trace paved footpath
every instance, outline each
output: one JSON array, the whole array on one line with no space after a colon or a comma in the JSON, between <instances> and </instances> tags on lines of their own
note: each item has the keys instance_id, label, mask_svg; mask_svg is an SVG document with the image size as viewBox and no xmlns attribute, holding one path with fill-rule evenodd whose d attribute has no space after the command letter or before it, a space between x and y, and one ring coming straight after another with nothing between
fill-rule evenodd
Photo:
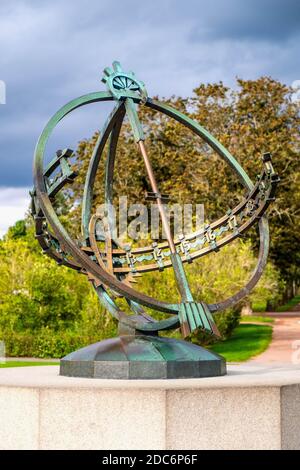
<instances>
[{"instance_id":1,"label":"paved footpath","mask_svg":"<svg viewBox=\"0 0 300 470\"><path fill-rule=\"evenodd\" d=\"M273 339L268 349L258 356L247 362L250 364L257 364L262 363L272 365L274 366L282 364L299 364L300 368L300 311L294 312L270 313L269 312L265 315L275 318L275 322L273 325Z\"/></svg>"}]
</instances>

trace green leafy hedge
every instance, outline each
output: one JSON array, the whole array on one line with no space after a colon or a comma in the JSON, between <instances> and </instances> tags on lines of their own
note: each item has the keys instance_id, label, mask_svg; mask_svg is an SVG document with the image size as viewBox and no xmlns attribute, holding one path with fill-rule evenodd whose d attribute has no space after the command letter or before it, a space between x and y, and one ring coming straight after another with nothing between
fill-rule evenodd
<instances>
[{"instance_id":1,"label":"green leafy hedge","mask_svg":"<svg viewBox=\"0 0 300 470\"><path fill-rule=\"evenodd\" d=\"M7 331L2 334L2 338L5 342L6 350L6 354L11 357L29 357L52 358L60 358L71 352L87 345L98 341L102 339L103 333L91 335L81 335L80 332L75 332L71 330L60 331L56 331L46 328L41 328L35 335L31 331L17 332ZM113 336L114 331L110 332Z\"/></svg>"}]
</instances>

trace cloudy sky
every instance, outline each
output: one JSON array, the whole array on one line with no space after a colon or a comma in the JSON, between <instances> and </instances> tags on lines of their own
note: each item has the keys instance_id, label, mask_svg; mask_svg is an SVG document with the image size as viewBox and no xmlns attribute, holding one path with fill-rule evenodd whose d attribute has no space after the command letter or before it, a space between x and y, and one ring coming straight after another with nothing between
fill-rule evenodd
<instances>
[{"instance_id":1,"label":"cloudy sky","mask_svg":"<svg viewBox=\"0 0 300 470\"><path fill-rule=\"evenodd\" d=\"M135 70L137 77L145 82L150 95L168 96L172 94L188 95L201 82L223 81L226 85L234 86L236 76L252 80L262 75L269 75L288 84L300 78L299 59L300 17L300 0L153 0L147 3L134 0L63 0L0 0L0 101L3 101L3 81L6 85L6 104L0 104L0 237L8 226L21 217L28 203L26 194L32 183L32 157L36 139L50 116L62 105L71 99L91 91L104 89L101 80L102 69L117 58L126 70ZM108 106L92 105L90 109L78 110L59 127L50 143L48 158L57 148L68 147L75 148L79 138L90 136L103 122Z\"/></svg>"}]
</instances>

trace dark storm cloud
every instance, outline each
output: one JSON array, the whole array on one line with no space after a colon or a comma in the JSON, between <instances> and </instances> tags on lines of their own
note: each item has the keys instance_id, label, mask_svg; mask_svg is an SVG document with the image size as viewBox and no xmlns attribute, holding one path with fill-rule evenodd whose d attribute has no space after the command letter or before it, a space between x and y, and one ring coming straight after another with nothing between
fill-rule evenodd
<instances>
[{"instance_id":1,"label":"dark storm cloud","mask_svg":"<svg viewBox=\"0 0 300 470\"><path fill-rule=\"evenodd\" d=\"M250 39L253 41L259 41L278 42L292 38L300 34L300 4L299 0L253 0L249 1L233 0L222 1L212 0L208 3L208 7L204 13L204 21L193 30L190 37L196 40L204 38L240 40Z\"/></svg>"},{"instance_id":2,"label":"dark storm cloud","mask_svg":"<svg viewBox=\"0 0 300 470\"><path fill-rule=\"evenodd\" d=\"M204 0L172 0L154 0L146 4L133 0L111 2L110 0L43 0L0 2L0 80L5 80L7 87L7 105L0 105L0 151L1 161L0 186L31 186L32 176L32 156L36 139L49 117L63 104L74 97L103 88L100 80L102 69L118 58L125 68L134 70L137 76L145 81L150 95L157 94L164 96L173 94L189 95L194 87L200 83L223 80L227 85L234 85L235 76L246 78L255 78L261 75L271 75L289 84L300 77L298 61L299 1L293 0ZM92 107L69 119L56 135L56 141L50 142L50 154L57 148L68 146L75 147L80 137L89 137L95 129L100 127L107 109Z\"/></svg>"}]
</instances>

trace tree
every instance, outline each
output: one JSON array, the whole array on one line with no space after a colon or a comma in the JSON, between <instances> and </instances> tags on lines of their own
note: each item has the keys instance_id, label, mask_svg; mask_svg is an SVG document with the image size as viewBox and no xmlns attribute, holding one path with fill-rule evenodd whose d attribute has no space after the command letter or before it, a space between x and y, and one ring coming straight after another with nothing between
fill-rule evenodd
<instances>
[{"instance_id":1,"label":"tree","mask_svg":"<svg viewBox=\"0 0 300 470\"><path fill-rule=\"evenodd\" d=\"M5 341L7 353L11 355L45 357L61 357L71 351L108 337L114 334L116 326L110 315L103 309L85 276L65 267L57 265L54 261L46 256L42 255L40 247L34 237L32 222L28 219L22 224L18 223L10 229L0 244L0 339ZM18 228L22 225L24 229L21 234ZM15 236L16 232L20 235Z\"/></svg>"},{"instance_id":2,"label":"tree","mask_svg":"<svg viewBox=\"0 0 300 470\"><path fill-rule=\"evenodd\" d=\"M176 97L166 101L192 117L205 127L225 145L246 170L252 179L261 171L262 165L261 157L264 152L272 152L274 166L281 179L277 194L276 202L272 204L269 214L271 230L271 258L280 271L287 284L287 291L291 290L291 285L300 284L300 259L299 154L299 103L293 103L291 98L292 90L281 83L269 77L262 77L256 80L237 80L237 89L232 90L220 83L207 85L202 84L194 90L193 96L187 99ZM146 144L161 191L169 195L171 200L179 203L190 202L204 203L206 219L212 221L223 214L240 200L245 191L227 166L207 145L178 123L141 105L139 111L146 132ZM129 202L145 202L145 193L149 186L141 157L131 135L128 123L125 122L118 146L117 167L115 174L115 195L129 195ZM79 173L69 197L70 207L75 209L71 211L72 225L77 233L80 226L80 216L81 208L78 202L82 194L86 169L99 132L89 140L80 141L77 151L77 168ZM103 201L103 182L104 160L99 168L95 188L94 208ZM254 229L251 233L253 245L257 248L257 236Z\"/></svg>"}]
</instances>

